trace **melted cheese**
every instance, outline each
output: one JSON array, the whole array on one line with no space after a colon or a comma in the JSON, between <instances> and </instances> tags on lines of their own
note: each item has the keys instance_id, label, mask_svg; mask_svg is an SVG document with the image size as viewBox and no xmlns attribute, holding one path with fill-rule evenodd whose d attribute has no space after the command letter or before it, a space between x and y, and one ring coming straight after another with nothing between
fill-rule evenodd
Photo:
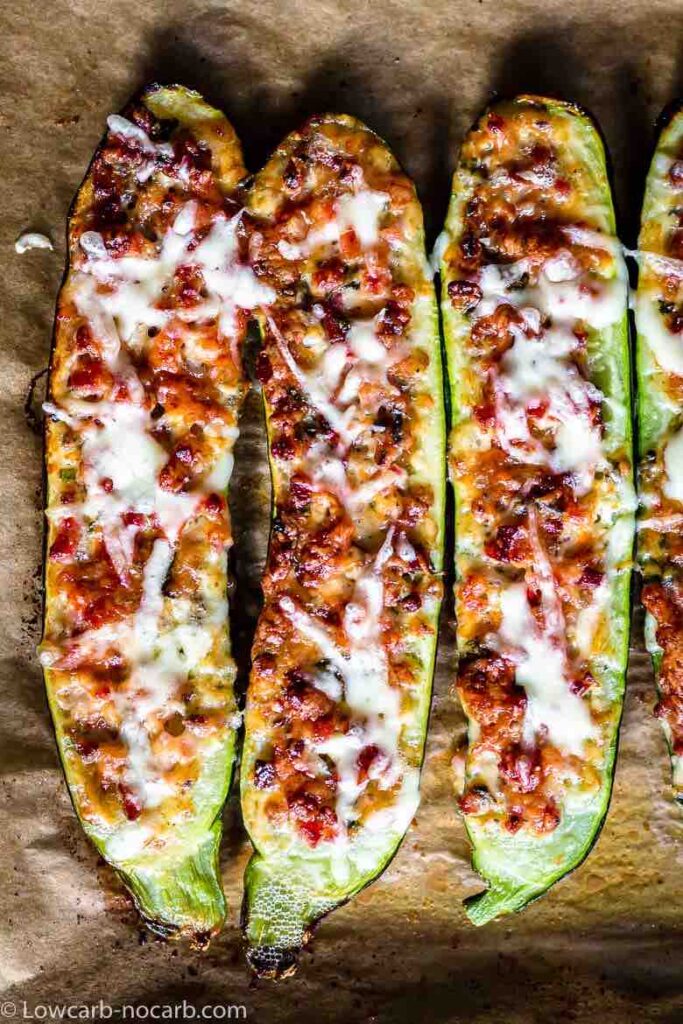
<instances>
[{"instance_id":1,"label":"melted cheese","mask_svg":"<svg viewBox=\"0 0 683 1024\"><path fill-rule=\"evenodd\" d=\"M664 494L669 498L678 502L683 502L683 429L679 429L667 442L664 452L664 460L666 479L663 485Z\"/></svg>"},{"instance_id":2,"label":"melted cheese","mask_svg":"<svg viewBox=\"0 0 683 1024\"><path fill-rule=\"evenodd\" d=\"M313 483L319 490L328 491L336 496L353 520L361 515L370 503L377 495L394 488L401 488L407 483L407 472L400 467L391 465L386 471L379 470L361 485L351 487L344 459L332 452L324 445L313 445L309 451L306 462L306 467Z\"/></svg>"},{"instance_id":3,"label":"melted cheese","mask_svg":"<svg viewBox=\"0 0 683 1024\"><path fill-rule=\"evenodd\" d=\"M236 262L237 248L237 226L241 218L239 213L230 220L220 217L216 219L208 236L199 244L189 261L190 265L195 265L200 269L210 294L201 310L205 315L210 312L215 301L220 315L219 322L223 333L227 335L235 330L235 308L251 309L272 303L275 298L274 290L259 281L249 266Z\"/></svg>"},{"instance_id":4,"label":"melted cheese","mask_svg":"<svg viewBox=\"0 0 683 1024\"><path fill-rule=\"evenodd\" d=\"M565 388L568 375L577 380L579 373L565 362L576 348L576 340L563 331L549 330L542 337L528 336L522 331L516 331L514 344L504 355L501 364L507 394L518 403L526 403L535 398L546 397L550 390L560 390Z\"/></svg>"},{"instance_id":5,"label":"melted cheese","mask_svg":"<svg viewBox=\"0 0 683 1024\"><path fill-rule=\"evenodd\" d=\"M384 755L379 768L370 771L370 778L376 777L381 788L392 787L403 774L398 749L402 720L399 692L389 685L387 658L381 639L381 617L384 601L383 586L380 575L382 566L393 550L393 530L390 530L373 563L364 570L356 582L352 599L346 606L343 625L346 642L344 647L339 647L326 629L318 624L289 597L281 598L280 606L300 634L315 645L343 681L343 699L352 713L354 723L348 732L314 744L315 751L333 758L338 778L337 795L337 815L344 829L356 818L355 806L368 781L358 779L358 755L364 747L376 745ZM323 692L329 693L329 681L324 679Z\"/></svg>"},{"instance_id":6,"label":"melted cheese","mask_svg":"<svg viewBox=\"0 0 683 1024\"><path fill-rule=\"evenodd\" d=\"M110 133L133 143L139 148L146 158L136 169L136 178L142 183L149 179L156 167L158 157L173 159L173 147L168 143L157 144L152 141L144 130L121 115L114 114L107 117L107 123Z\"/></svg>"},{"instance_id":7,"label":"melted cheese","mask_svg":"<svg viewBox=\"0 0 683 1024\"><path fill-rule=\"evenodd\" d=\"M297 380L308 402L321 413L339 435L345 451L351 446L363 429L363 425L359 420L359 388L365 382L376 381L389 391L393 390L387 382L387 371L391 363L387 351L376 336L377 320L355 322L350 326L345 343L326 345L317 333L309 332L307 348L316 348L319 359L316 368L305 372L295 361L284 338L272 318L267 319L279 350L288 367ZM400 358L402 350L398 345L394 358Z\"/></svg>"},{"instance_id":8,"label":"melted cheese","mask_svg":"<svg viewBox=\"0 0 683 1024\"><path fill-rule=\"evenodd\" d=\"M452 236L448 228L444 228L437 237L429 259L429 264L432 276L436 276L440 271L441 265L445 257L446 252L451 244L452 240Z\"/></svg>"},{"instance_id":9,"label":"melted cheese","mask_svg":"<svg viewBox=\"0 0 683 1024\"><path fill-rule=\"evenodd\" d=\"M377 244L379 237L379 223L381 215L388 205L388 196L383 193L365 189L356 193L343 196L337 203L337 220L340 236L348 227L353 230L361 245L365 250Z\"/></svg>"},{"instance_id":10,"label":"melted cheese","mask_svg":"<svg viewBox=\"0 0 683 1024\"><path fill-rule=\"evenodd\" d=\"M153 830L137 821L127 823L121 826L107 836L107 854L114 862L118 863L136 858L154 837Z\"/></svg>"},{"instance_id":11,"label":"melted cheese","mask_svg":"<svg viewBox=\"0 0 683 1024\"><path fill-rule=\"evenodd\" d=\"M357 359L364 363L372 365L380 365L386 367L388 363L388 353L386 348L379 339L377 335L377 319L370 320L354 320L350 326L346 340Z\"/></svg>"},{"instance_id":12,"label":"melted cheese","mask_svg":"<svg viewBox=\"0 0 683 1024\"><path fill-rule=\"evenodd\" d=\"M638 293L635 300L635 311L639 335L650 349L657 363L663 370L683 377L683 337L670 331L659 309L657 301L643 293Z\"/></svg>"},{"instance_id":13,"label":"melted cheese","mask_svg":"<svg viewBox=\"0 0 683 1024\"><path fill-rule=\"evenodd\" d=\"M285 240L279 240L277 247L281 255L288 260L296 260L309 256L318 249L337 244L345 232L350 229L354 232L362 248L367 249L374 247L379 240L380 223L381 215L388 205L390 199L386 194L367 189L362 189L356 192L344 195L335 201L334 214L325 224L310 231L302 243L292 243Z\"/></svg>"},{"instance_id":14,"label":"melted cheese","mask_svg":"<svg viewBox=\"0 0 683 1024\"><path fill-rule=\"evenodd\" d=\"M307 373L298 365L291 354L286 342L273 319L269 317L268 323L278 348L286 364L300 385L305 396L309 403L322 414L330 425L339 435L342 440L348 444L352 443L358 431L353 431L350 426L350 420L353 415L353 409L340 410L337 403L330 398L328 389L322 377L315 372Z\"/></svg>"},{"instance_id":15,"label":"melted cheese","mask_svg":"<svg viewBox=\"0 0 683 1024\"><path fill-rule=\"evenodd\" d=\"M640 262L648 264L658 271L668 276L672 276L678 278L683 278L683 260L652 251L640 249L632 250L624 248L625 255L630 256Z\"/></svg>"},{"instance_id":16,"label":"melted cheese","mask_svg":"<svg viewBox=\"0 0 683 1024\"><path fill-rule=\"evenodd\" d=\"M162 587L168 573L173 557L173 548L166 540L157 540L145 565L141 603L135 617L134 631L140 653L149 654L153 649L158 630L159 621L163 605Z\"/></svg>"},{"instance_id":17,"label":"melted cheese","mask_svg":"<svg viewBox=\"0 0 683 1024\"><path fill-rule=\"evenodd\" d=\"M330 345L324 352L320 364L320 372L324 383L327 390L333 394L339 385L347 366L347 353L346 346L342 343Z\"/></svg>"},{"instance_id":18,"label":"melted cheese","mask_svg":"<svg viewBox=\"0 0 683 1024\"><path fill-rule=\"evenodd\" d=\"M508 290L509 285L517 283L534 268L526 258L504 266L491 264L482 268L479 282L484 297L477 309L477 315L485 315L494 310L503 301L517 308L530 307L558 323L572 325L577 321L582 321L594 329L600 330L622 319L627 287L627 273L621 252L615 254L615 275L607 280L583 272L569 250L561 250L543 264L535 284Z\"/></svg>"},{"instance_id":19,"label":"melted cheese","mask_svg":"<svg viewBox=\"0 0 683 1024\"><path fill-rule=\"evenodd\" d=\"M143 591L140 606L130 622L119 624L115 639L132 666L131 676L125 686L116 689L114 696L121 724L120 733L128 749L129 761L125 776L126 783L144 807L153 808L174 792L163 778L167 763L154 753L150 737L157 731L159 719L183 712L184 706L178 694L178 683L203 671L203 665L213 646L213 627L226 625L226 614L220 602L197 619L191 603L184 599L164 598L163 586L173 559L174 547L165 540L156 540L144 570Z\"/></svg>"},{"instance_id":20,"label":"melted cheese","mask_svg":"<svg viewBox=\"0 0 683 1024\"><path fill-rule=\"evenodd\" d=\"M345 885L353 863L373 862L387 832L404 832L417 807L419 770L406 764L401 752L405 716L399 690L390 684L388 656L383 640L382 619L385 603L382 567L394 551L394 530L392 526L375 558L365 564L354 582L352 597L346 605L340 631L334 633L302 608L294 596L280 597L279 606L299 636L313 645L326 665L313 673L313 684L350 714L350 726L345 733L310 742L310 749L322 762L314 771L326 773L325 762L332 759L336 783L336 812L341 831L337 840L327 845L335 880ZM403 358L408 346L393 338L390 351L380 338L380 314L368 319L366 298L354 305L355 291L349 288L343 304L350 321L343 340L329 342L321 321L325 310L315 306L299 341L306 353L300 366L273 317L267 319L274 345L311 407L323 415L337 435L332 441L318 440L310 443L299 466L317 490L335 495L353 522L367 522L368 507L379 494L400 492L407 482L407 471L399 466L382 467L363 455L362 436L373 440L375 403L386 401L396 390L388 381L391 364ZM300 259L315 253L316 262L324 258L322 251L336 246L346 231L352 230L363 250L371 249L380 242L383 216L389 204L388 194L361 189L335 201L332 218L319 226L313 225L302 242L281 239L276 246L284 259ZM362 829L348 830L359 817L358 803L369 783L391 793L381 810L365 813ZM370 746L381 752L369 767L369 778L359 779L359 754ZM395 541L414 560L417 554L402 534ZM283 473L292 473L283 463Z\"/></svg>"},{"instance_id":21,"label":"melted cheese","mask_svg":"<svg viewBox=\"0 0 683 1024\"><path fill-rule=\"evenodd\" d=\"M166 453L149 432L152 424L147 410L125 403L113 403L104 411L97 412L100 425L93 423L84 429L82 452L87 496L82 508L83 513L93 522L101 526L108 551L117 571L124 574L132 559L136 527L124 527L121 516L131 510L146 515L155 515L168 538L174 543L184 523L193 515L202 494L169 492L159 485L158 474L167 461Z\"/></svg>"},{"instance_id":22,"label":"melted cheese","mask_svg":"<svg viewBox=\"0 0 683 1024\"><path fill-rule=\"evenodd\" d=\"M595 653L594 641L611 596L609 582L604 581L595 589L587 606L581 609L577 616L574 628L574 642L579 655L587 661L591 660Z\"/></svg>"},{"instance_id":23,"label":"melted cheese","mask_svg":"<svg viewBox=\"0 0 683 1024\"><path fill-rule=\"evenodd\" d=\"M156 807L173 789L162 780L160 767L152 754L147 719L169 712L169 702L173 685L177 680L175 672L162 671L154 662L155 649L160 633L160 621L164 606L162 588L173 558L173 547L166 541L157 539L144 569L143 588L141 603L135 616L127 653L135 666L130 684L116 696L121 720L120 734L128 749L129 761L126 772L126 782L145 807Z\"/></svg>"},{"instance_id":24,"label":"melted cheese","mask_svg":"<svg viewBox=\"0 0 683 1024\"><path fill-rule=\"evenodd\" d=\"M505 653L512 657L516 666L516 681L525 688L527 703L524 721L524 737L526 742L533 746L539 734L546 733L552 743L567 753L581 755L585 741L597 735L588 708L580 697L571 692L566 675L566 656L548 634L539 629L532 615L527 601L526 584L517 582L503 590L500 599L502 618L499 634Z\"/></svg>"},{"instance_id":25,"label":"melted cheese","mask_svg":"<svg viewBox=\"0 0 683 1024\"><path fill-rule=\"evenodd\" d=\"M19 255L33 249L39 249L52 251L54 247L51 241L46 235L36 232L23 232L17 239L15 243L15 250Z\"/></svg>"},{"instance_id":26,"label":"melted cheese","mask_svg":"<svg viewBox=\"0 0 683 1024\"><path fill-rule=\"evenodd\" d=\"M574 359L580 344L572 329L579 323L600 331L623 318L625 305L625 277L622 259L617 259L615 278L603 283L587 277L570 252L561 250L542 266L536 284L517 287L531 268L526 259L510 266L487 265L480 273L481 301L477 307L478 316L492 314L503 301L519 310L523 324L510 327L514 342L502 358L495 385L498 438L513 460L549 466L553 472L572 474L574 492L581 496L590 492L598 469L608 468L599 425L593 424L592 407L603 395L581 375ZM585 742L598 735L588 703L570 689L567 673L566 628L552 568L540 541L535 509L528 510L528 532L533 554L533 572L542 597L543 629L531 613L526 594L526 583L503 583L500 599L502 621L493 643L514 661L516 681L525 689L527 699L523 728L524 742L534 745L543 734L564 753L582 756ZM583 650L595 633L602 609L597 599L589 612L583 614L575 629L575 643ZM544 432L544 441L531 433L527 411L531 410L536 426ZM542 324L549 319L549 326L542 331Z\"/></svg>"},{"instance_id":27,"label":"melted cheese","mask_svg":"<svg viewBox=\"0 0 683 1024\"><path fill-rule=\"evenodd\" d=\"M250 309L274 301L274 291L259 282L249 267L237 262L236 230L241 214L229 219L222 214L217 215L208 235L193 250L196 203L189 201L179 212L171 228L165 233L159 253L155 257L125 256L117 259L109 257L102 238L95 232L86 232L79 242L87 257L74 281L76 300L80 313L89 318L98 317L98 332L111 336L113 322L120 341L131 343L141 328L161 327L173 316L195 323L218 316L222 333L227 336L233 333L235 325L234 317L236 308ZM208 294L198 305L183 309L160 309L158 303L171 283L180 266L194 267L201 271Z\"/></svg>"},{"instance_id":28,"label":"melted cheese","mask_svg":"<svg viewBox=\"0 0 683 1024\"><path fill-rule=\"evenodd\" d=\"M379 314L375 319L354 321L350 326L344 343L327 344L317 331L311 330L304 341L306 347L317 352L319 361L313 370L306 371L295 361L281 332L271 316L266 319L280 354L300 386L308 402L321 413L340 438L344 450L326 454L316 451L311 469L314 479L333 481L337 494L346 506L351 508L353 502L352 489L348 484L342 457L362 431L363 426L359 419L359 388L363 382L376 381L386 390L392 390L387 381L387 372L391 364L388 352L377 336ZM392 359L401 359L402 348L398 345Z\"/></svg>"},{"instance_id":29,"label":"melted cheese","mask_svg":"<svg viewBox=\"0 0 683 1024\"><path fill-rule=\"evenodd\" d=\"M217 456L194 491L174 493L160 486L159 477L169 455L155 438L143 388L129 355L146 344L148 327L161 327L174 316L190 324L216 318L221 334L233 345L236 310L270 302L274 297L239 260L236 231L239 218L217 214L208 234L195 246L196 202L190 200L181 208L155 255L112 257L98 232L85 232L79 240L81 255L68 281L78 313L88 321L110 369L126 382L131 401L90 403L71 396L62 409L50 404L48 411L80 433L85 499L80 507L71 505L68 512L99 528L113 564L123 582L131 568L138 525L125 526L123 517L128 511L154 518L164 535L156 539L144 568L140 605L135 615L67 641L65 650L45 648L44 664L85 655L96 658L114 647L122 653L131 671L125 682L112 689L109 699L115 707L119 732L129 754L122 779L144 809L157 807L175 791L165 777L171 765L154 743L165 717L185 710L178 687L189 675L211 670L211 655L218 629L224 635L227 615L223 594L213 587L211 573L219 567L225 575L226 557L224 550L208 553L203 567L208 575L197 602L164 596L163 587L174 557L178 538L208 492L226 490L233 463L230 447L238 431L219 422L206 424L206 436L221 439ZM160 302L180 266L195 267L203 276L206 293L195 307L160 309ZM149 159L137 176L144 181L163 148L152 143L142 130L114 115L109 130L134 142ZM120 827L109 841L110 856L132 857L146 841L147 828L136 822ZM92 710L92 699L75 676L62 695L84 719Z\"/></svg>"},{"instance_id":30,"label":"melted cheese","mask_svg":"<svg viewBox=\"0 0 683 1024\"><path fill-rule=\"evenodd\" d=\"M599 331L623 318L626 278L622 258L615 252L616 274L604 282L584 273L570 250L561 250L543 264L534 285L518 286L533 269L528 259L509 265L487 265L480 272L481 301L476 310L478 317L491 315L502 302L511 305L520 312L523 324L510 327L515 341L503 357L496 383L497 416L503 445L511 457L538 464L547 464L554 472L574 474L576 492L583 495L590 490L596 470L604 461L600 428L592 422L591 402L602 402L602 394L581 376L573 360L580 344L572 329L579 322ZM525 409L535 400L543 400L545 411L536 418L538 425L552 437L552 448L531 436ZM575 242L609 248L612 242L597 233L576 229ZM541 323L548 318L551 324L541 333Z\"/></svg>"},{"instance_id":31,"label":"melted cheese","mask_svg":"<svg viewBox=\"0 0 683 1024\"><path fill-rule=\"evenodd\" d=\"M602 447L600 430L585 417L578 416L573 420L568 418L558 424L555 435L555 448L552 454L551 465L557 473L573 473L577 479L576 494L587 493L593 483L594 469L602 460Z\"/></svg>"}]
</instances>

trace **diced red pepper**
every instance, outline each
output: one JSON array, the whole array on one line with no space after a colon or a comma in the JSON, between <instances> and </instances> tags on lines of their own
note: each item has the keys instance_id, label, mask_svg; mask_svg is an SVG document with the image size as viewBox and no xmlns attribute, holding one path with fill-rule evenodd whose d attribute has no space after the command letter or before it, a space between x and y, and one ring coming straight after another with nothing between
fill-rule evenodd
<instances>
[{"instance_id":1,"label":"diced red pepper","mask_svg":"<svg viewBox=\"0 0 683 1024\"><path fill-rule=\"evenodd\" d=\"M137 820L140 816L142 812L142 808L139 802L132 792L126 787L122 785L119 787L124 811L127 818L132 821Z\"/></svg>"},{"instance_id":2,"label":"diced red pepper","mask_svg":"<svg viewBox=\"0 0 683 1024\"><path fill-rule=\"evenodd\" d=\"M372 744L361 749L358 755L356 764L358 773L358 780L360 784L368 779L371 767L381 761L386 762L386 756L378 746Z\"/></svg>"},{"instance_id":3,"label":"diced red pepper","mask_svg":"<svg viewBox=\"0 0 683 1024\"><path fill-rule=\"evenodd\" d=\"M258 355L256 363L256 374L257 378L261 384L266 384L272 377L273 372L271 363L267 353L263 350L261 350Z\"/></svg>"},{"instance_id":4,"label":"diced red pepper","mask_svg":"<svg viewBox=\"0 0 683 1024\"><path fill-rule=\"evenodd\" d=\"M57 534L50 548L50 558L54 561L65 563L73 561L79 544L81 533L81 526L75 518L67 517L60 523Z\"/></svg>"},{"instance_id":5,"label":"diced red pepper","mask_svg":"<svg viewBox=\"0 0 683 1024\"><path fill-rule=\"evenodd\" d=\"M604 578L604 572L599 570L592 566L589 565L584 568L578 583L579 586L584 586L592 589L600 586Z\"/></svg>"},{"instance_id":6,"label":"diced red pepper","mask_svg":"<svg viewBox=\"0 0 683 1024\"><path fill-rule=\"evenodd\" d=\"M131 526L141 528L146 525L148 518L145 514L132 511L126 511L121 516L123 524L126 526Z\"/></svg>"},{"instance_id":7,"label":"diced red pepper","mask_svg":"<svg viewBox=\"0 0 683 1024\"><path fill-rule=\"evenodd\" d=\"M578 696L582 696L588 692L594 684L595 680L590 672L586 671L580 676L572 680L570 684L570 688L571 692Z\"/></svg>"},{"instance_id":8,"label":"diced red pepper","mask_svg":"<svg viewBox=\"0 0 683 1024\"><path fill-rule=\"evenodd\" d=\"M203 505L204 510L210 515L216 516L222 514L225 509L225 500L219 495L215 493L212 493L205 498Z\"/></svg>"},{"instance_id":9,"label":"diced red pepper","mask_svg":"<svg viewBox=\"0 0 683 1024\"><path fill-rule=\"evenodd\" d=\"M540 751L536 747L530 750L523 749L516 744L504 750L499 762L499 770L516 791L524 793L530 793L537 789L541 781L541 768Z\"/></svg>"},{"instance_id":10,"label":"diced red pepper","mask_svg":"<svg viewBox=\"0 0 683 1024\"><path fill-rule=\"evenodd\" d=\"M529 558L529 546L526 534L521 524L509 524L500 526L494 538L486 542L485 547L486 554L494 560L505 563L522 562Z\"/></svg>"},{"instance_id":11,"label":"diced red pepper","mask_svg":"<svg viewBox=\"0 0 683 1024\"><path fill-rule=\"evenodd\" d=\"M482 290L476 283L466 280L455 280L448 283L447 291L453 308L462 311L468 311L474 309L481 300L482 296Z\"/></svg>"},{"instance_id":12,"label":"diced red pepper","mask_svg":"<svg viewBox=\"0 0 683 1024\"><path fill-rule=\"evenodd\" d=\"M683 160L675 160L671 166L669 172L669 178L672 184L677 187L683 186Z\"/></svg>"},{"instance_id":13,"label":"diced red pepper","mask_svg":"<svg viewBox=\"0 0 683 1024\"><path fill-rule=\"evenodd\" d=\"M99 393L106 384L106 370L101 360L85 354L78 362L68 377L68 386L72 389L86 392L90 394Z\"/></svg>"},{"instance_id":14,"label":"diced red pepper","mask_svg":"<svg viewBox=\"0 0 683 1024\"><path fill-rule=\"evenodd\" d=\"M505 127L505 121L502 116L494 112L489 112L487 120L487 125L490 130L498 134L503 134Z\"/></svg>"},{"instance_id":15,"label":"diced red pepper","mask_svg":"<svg viewBox=\"0 0 683 1024\"><path fill-rule=\"evenodd\" d=\"M284 461L288 461L294 458L295 454L295 449L293 441L285 435L282 435L273 442L271 448L272 455L276 459Z\"/></svg>"}]
</instances>

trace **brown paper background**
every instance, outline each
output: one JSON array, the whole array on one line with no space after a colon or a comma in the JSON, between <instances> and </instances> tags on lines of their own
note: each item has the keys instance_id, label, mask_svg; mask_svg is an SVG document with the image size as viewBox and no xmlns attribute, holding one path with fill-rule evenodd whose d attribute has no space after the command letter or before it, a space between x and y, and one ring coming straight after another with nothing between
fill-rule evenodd
<instances>
[{"instance_id":1,"label":"brown paper background","mask_svg":"<svg viewBox=\"0 0 683 1024\"><path fill-rule=\"evenodd\" d=\"M683 90L683 5L680 0L516 0L412 0L312 0L211 3L204 0L6 0L0 12L0 281L4 282L0 319L0 656L0 972L4 999L14 999L19 1020L41 1002L91 1002L244 1004L251 1022L411 1021L522 1024L551 1021L670 1022L683 1020L681 915L683 843L682 815L671 801L664 741L652 717L653 687L637 615L614 798L602 836L586 864L523 914L476 931L465 919L460 900L480 886L469 866L465 832L454 811L448 761L462 721L449 692L452 631L447 621L443 631L420 812L400 852L381 880L324 922L296 977L278 985L250 983L241 953L238 923L242 874L248 852L234 798L227 809L222 871L230 908L225 930L205 955L145 938L111 874L101 865L77 825L60 772L34 650L39 637L41 440L28 428L22 408L30 378L47 363L54 302L62 270L66 210L103 129L104 119L148 79L177 80L200 89L231 117L244 143L248 165L255 170L282 136L315 110L334 109L357 115L385 137L419 187L431 243L444 216L457 142L493 89L548 91L586 104L599 119L612 155L622 238L634 242L640 193L659 109ZM239 572L237 630L247 638L258 603L258 576L268 514L267 478L256 395L249 400L233 492ZM57 251L15 255L13 242L28 227L51 235Z\"/></svg>"}]
</instances>

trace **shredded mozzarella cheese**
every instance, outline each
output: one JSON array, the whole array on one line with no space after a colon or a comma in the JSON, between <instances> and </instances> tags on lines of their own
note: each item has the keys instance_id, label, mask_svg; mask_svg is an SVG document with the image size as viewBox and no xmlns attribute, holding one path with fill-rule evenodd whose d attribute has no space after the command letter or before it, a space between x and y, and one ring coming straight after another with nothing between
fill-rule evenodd
<instances>
[{"instance_id":1,"label":"shredded mozzarella cheese","mask_svg":"<svg viewBox=\"0 0 683 1024\"><path fill-rule=\"evenodd\" d=\"M533 285L526 282L533 269L528 259L506 266L490 265L483 267L478 281L483 295L476 308L476 318L491 315L504 302L518 311L522 322L510 325L514 343L503 355L494 384L499 442L513 460L547 466L555 473L571 473L577 496L589 493L598 471L609 471L600 428L592 410L603 402L603 394L582 376L575 361L580 342L573 330L578 323L599 331L620 320L624 311L626 279L622 256L614 241L587 229L566 228L564 233L575 243L609 250L615 256L616 266L614 277L602 281L584 274L570 250L561 250L543 264ZM529 607L526 584L503 581L500 595L501 625L492 642L516 664L516 679L528 695L524 723L524 741L533 745L540 733L569 754L581 755L586 741L598 735L587 703L571 691L567 674L566 627L551 566L539 539L534 507L528 511L529 536L534 554L534 575L541 594L545 627L539 626ZM585 657L608 598L607 586L601 586L575 624L575 644ZM543 440L531 432L529 421L530 409Z\"/></svg>"},{"instance_id":2,"label":"shredded mozzarella cheese","mask_svg":"<svg viewBox=\"0 0 683 1024\"><path fill-rule=\"evenodd\" d=\"M70 506L70 513L99 528L115 570L124 581L132 567L140 516L150 517L162 532L144 566L141 603L135 615L110 627L91 631L69 645L71 656L118 648L130 666L130 678L111 694L120 720L120 735L129 751L124 780L142 808L157 808L174 790L163 778L167 765L155 750L154 739L163 717L184 709L177 702L178 684L191 673L200 672L213 643L210 625L226 626L222 595L206 589L199 620L186 602L165 596L163 586L184 528L196 515L206 494L226 489L234 462L229 451L220 452L195 489L176 492L161 486L160 477L169 455L153 434L154 423L146 406L144 390L130 359L130 352L146 341L148 328L160 328L176 316L188 325L216 318L221 335L232 344L236 311L271 302L275 293L259 283L249 268L239 262L236 232L240 215L230 219L218 212L208 233L196 244L197 203L191 200L183 205L154 255L114 257L97 231L86 231L80 237L81 258L72 272L70 284L78 313L87 321L109 368L126 383L129 400L89 402L70 397L64 409L46 403L46 410L81 434L85 499L79 507ZM181 265L195 268L202 274L207 293L195 307L162 309L161 300ZM142 182L151 174L158 156L166 151L151 141L143 130L115 114L109 120L110 131L136 145L148 159L136 175ZM235 429L207 424L207 438L219 430L226 443L237 435ZM137 840L119 835L122 852L134 848ZM45 652L49 660L59 662L60 653ZM224 551L214 556L225 567Z\"/></svg>"}]
</instances>

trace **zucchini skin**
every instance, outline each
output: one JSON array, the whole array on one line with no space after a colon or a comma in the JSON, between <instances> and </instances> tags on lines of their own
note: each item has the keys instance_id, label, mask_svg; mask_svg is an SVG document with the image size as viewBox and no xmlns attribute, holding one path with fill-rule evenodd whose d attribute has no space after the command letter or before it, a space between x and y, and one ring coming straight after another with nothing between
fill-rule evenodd
<instances>
[{"instance_id":1,"label":"zucchini skin","mask_svg":"<svg viewBox=\"0 0 683 1024\"><path fill-rule=\"evenodd\" d=\"M264 588L265 603L253 650L253 667L247 698L241 784L243 815L255 852L246 870L243 921L250 967L260 976L283 977L295 970L300 949L308 942L312 929L324 915L343 904L379 876L396 853L409 821L389 825L381 840L366 849L362 860L363 824L349 841L351 852L336 856L333 842L307 845L288 822L274 829L255 779L270 740L260 692L262 659L268 654L268 624L278 598L278 587L272 582L278 566L279 533L291 493L288 461L280 442L282 425L269 390L270 367L262 377L273 488L273 520ZM418 774L424 752L435 658L440 598L439 575L442 567L445 488L445 423L438 313L431 276L427 274L421 209L412 187L381 140L356 119L342 115L323 115L311 119L301 130L288 136L250 187L246 204L253 217L253 234L275 227L291 191L285 180L300 159L305 167L313 151L328 144L335 154L349 154L352 166L372 173L378 168L394 177L404 194L410 233L405 260L396 279L415 287L421 306L413 305L415 346L428 354L428 366L415 387L430 396L430 410L419 423L418 456L408 471L409 480L422 480L429 484L431 500L428 516L433 529L428 551L433 598L423 618L427 636L415 642L413 656L417 659L413 709L407 726L411 772ZM272 319L292 308L306 308L306 300L288 298L297 287L293 282L279 293L275 305L261 316L263 351L275 360ZM334 172L321 198L346 194ZM277 267L264 262L267 282L276 288ZM277 683L272 692L272 701L279 701ZM314 184L309 195L315 201L317 194Z\"/></svg>"},{"instance_id":2,"label":"zucchini skin","mask_svg":"<svg viewBox=\"0 0 683 1024\"><path fill-rule=\"evenodd\" d=\"M219 638L222 675L220 705L226 721L217 741L202 757L191 810L171 825L175 833L169 842L156 832L138 855L114 854L111 845L121 824L94 813L76 746L59 697L64 672L54 668L48 655L60 626L55 606L57 591L48 566L49 552L57 534L53 521L47 520L45 574L45 620L41 652L47 696L69 794L80 823L94 846L121 878L146 926L162 937L185 937L201 947L219 930L227 910L220 880L219 857L222 808L228 794L234 769L238 722L234 690L234 669L227 626ZM200 138L211 155L211 179L224 197L231 197L246 174L239 142L230 124L221 113L206 103L199 94L180 85L147 85L123 111L123 116L147 110L153 119L176 124L196 141ZM92 171L107 140L106 134L73 201L68 220L68 259L57 307L57 315L51 355L48 397L54 399L54 382L67 351L66 338L70 314L65 308L79 242L73 226L88 215L96 198ZM45 421L48 512L60 498L55 466L65 435L63 423L50 413ZM224 581L221 599L227 602L227 577L218 570ZM243 382L238 382L237 393L243 392ZM126 827L134 832L134 820ZM168 824L160 827L168 834Z\"/></svg>"},{"instance_id":3,"label":"zucchini skin","mask_svg":"<svg viewBox=\"0 0 683 1024\"><path fill-rule=\"evenodd\" d=\"M591 333L587 345L590 378L601 390L609 405L602 401L605 416L604 447L620 482L621 503L616 505L611 531L616 549L610 558L609 627L611 634L607 658L594 657L589 664L608 709L598 783L591 797L560 808L559 825L539 834L524 826L509 832L499 814L464 813L465 822L473 848L473 864L489 887L466 901L467 916L478 926L503 915L521 910L583 861L597 839L605 818L611 794L628 654L631 562L634 502L631 484L630 359L629 355L626 290L624 279L622 311L615 323ZM615 235L615 223L602 142L591 117L572 104L531 96L496 103L484 113L470 133L489 131L492 138L488 153L497 153L496 132L505 132L505 126L520 117L538 118L544 126L538 138L539 146L551 145L558 127L565 147L575 147L580 155L587 206L596 212L596 221L587 223L610 237ZM475 162L465 164L463 156L453 178L452 195L441 250L441 305L451 396L452 420L451 461L458 432L473 414L464 379L468 371L477 374L475 355L469 354L471 322L468 312L456 308L449 295L449 285L464 278L454 264L456 243L461 242L475 183L482 180ZM463 666L487 637L464 638L465 621L460 621L463 608L464 567L470 558L484 558L483 541L470 534L473 519L466 506L464 471L452 462L451 469L456 505L456 586L459 658ZM464 704L470 726L466 782L473 783L472 752L479 726ZM614 242L614 275L624 275L618 244ZM557 158L558 175L563 169L561 153ZM495 155L487 172L495 175ZM531 250L522 246L522 259ZM526 135L527 153L532 144Z\"/></svg>"},{"instance_id":4,"label":"zucchini skin","mask_svg":"<svg viewBox=\"0 0 683 1024\"><path fill-rule=\"evenodd\" d=\"M666 493L669 482L666 464L667 443L675 436L680 426L683 403L680 386L681 368L675 365L675 346L680 343L677 334L669 328L663 306L667 301L670 313L679 302L681 269L675 212L683 192L683 181L675 175L683 149L683 112L680 99L666 109L659 120L660 129L645 185L638 245L638 283L635 304L637 390L639 514L638 562L643 578L642 600L645 607L645 642L652 659L659 702L655 712L661 721L670 756L674 799L683 803L683 748L679 706L683 687L676 671L676 645L683 632L677 599L680 577L678 546L680 500ZM662 522L668 514L675 519L669 526Z\"/></svg>"}]
</instances>

